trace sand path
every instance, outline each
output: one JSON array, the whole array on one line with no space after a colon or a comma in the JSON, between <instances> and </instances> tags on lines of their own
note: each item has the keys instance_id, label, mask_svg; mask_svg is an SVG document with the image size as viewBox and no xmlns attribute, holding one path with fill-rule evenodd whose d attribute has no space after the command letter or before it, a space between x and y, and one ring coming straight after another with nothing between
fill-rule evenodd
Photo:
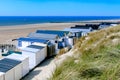
<instances>
[{"instance_id":1,"label":"sand path","mask_svg":"<svg viewBox=\"0 0 120 80\"><path fill-rule=\"evenodd\" d=\"M56 58L51 58L46 60L37 67L32 71L24 78L21 80L46 80L50 79L50 78L55 70L57 65L58 67L63 61L67 59L67 57L72 56L73 56L74 51L72 50Z\"/></svg>"}]
</instances>

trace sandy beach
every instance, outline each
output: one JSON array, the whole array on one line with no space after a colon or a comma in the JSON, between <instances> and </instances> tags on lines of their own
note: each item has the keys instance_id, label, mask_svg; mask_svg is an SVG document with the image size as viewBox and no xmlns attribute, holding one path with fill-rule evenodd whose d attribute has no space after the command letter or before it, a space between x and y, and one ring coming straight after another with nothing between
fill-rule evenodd
<instances>
[{"instance_id":1,"label":"sandy beach","mask_svg":"<svg viewBox=\"0 0 120 80\"><path fill-rule=\"evenodd\" d=\"M44 23L40 24L35 24L21 25L7 26L0 26L0 44L6 44L11 43L12 45L13 41L12 43L12 39L15 39L21 37L26 37L29 33L34 32L39 29L44 29L49 30L47 29L52 30L63 30L64 28L74 26L76 24L81 24L79 23Z\"/></svg>"}]
</instances>

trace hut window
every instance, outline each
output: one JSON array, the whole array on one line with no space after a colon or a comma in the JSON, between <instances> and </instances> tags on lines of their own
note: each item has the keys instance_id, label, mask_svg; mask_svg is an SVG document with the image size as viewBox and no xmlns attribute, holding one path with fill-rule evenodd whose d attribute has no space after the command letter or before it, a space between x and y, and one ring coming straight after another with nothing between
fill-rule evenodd
<instances>
[{"instance_id":1,"label":"hut window","mask_svg":"<svg viewBox=\"0 0 120 80\"><path fill-rule=\"evenodd\" d=\"M58 41L55 41L55 43L58 43Z\"/></svg>"},{"instance_id":2,"label":"hut window","mask_svg":"<svg viewBox=\"0 0 120 80\"><path fill-rule=\"evenodd\" d=\"M22 47L22 41L19 41L18 44L19 47Z\"/></svg>"}]
</instances>

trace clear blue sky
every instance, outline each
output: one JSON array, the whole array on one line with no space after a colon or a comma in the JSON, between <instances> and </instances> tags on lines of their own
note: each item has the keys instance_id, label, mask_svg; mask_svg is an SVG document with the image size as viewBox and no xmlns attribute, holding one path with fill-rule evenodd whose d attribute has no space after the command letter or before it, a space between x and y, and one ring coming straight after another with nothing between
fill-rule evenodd
<instances>
[{"instance_id":1,"label":"clear blue sky","mask_svg":"<svg viewBox=\"0 0 120 80\"><path fill-rule=\"evenodd\" d=\"M120 16L120 0L0 0L0 16Z\"/></svg>"}]
</instances>

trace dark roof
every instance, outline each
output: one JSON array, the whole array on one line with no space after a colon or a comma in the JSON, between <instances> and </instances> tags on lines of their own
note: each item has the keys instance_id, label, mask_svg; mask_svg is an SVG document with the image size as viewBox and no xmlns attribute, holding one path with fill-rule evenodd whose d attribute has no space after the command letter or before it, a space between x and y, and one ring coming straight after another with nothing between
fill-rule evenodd
<instances>
[{"instance_id":1,"label":"dark roof","mask_svg":"<svg viewBox=\"0 0 120 80\"><path fill-rule=\"evenodd\" d=\"M71 29L89 29L91 27L82 26L80 27L71 27Z\"/></svg>"},{"instance_id":2,"label":"dark roof","mask_svg":"<svg viewBox=\"0 0 120 80\"><path fill-rule=\"evenodd\" d=\"M66 35L64 34L68 35L69 33L69 31L63 31L51 30L37 30L36 33L40 33L49 34L55 34L59 36L60 37L62 37Z\"/></svg>"},{"instance_id":3,"label":"dark roof","mask_svg":"<svg viewBox=\"0 0 120 80\"><path fill-rule=\"evenodd\" d=\"M11 69L11 68L0 67L0 72L4 72L5 73Z\"/></svg>"},{"instance_id":4,"label":"dark roof","mask_svg":"<svg viewBox=\"0 0 120 80\"><path fill-rule=\"evenodd\" d=\"M75 25L75 27L85 27L87 25Z\"/></svg>"},{"instance_id":5,"label":"dark roof","mask_svg":"<svg viewBox=\"0 0 120 80\"><path fill-rule=\"evenodd\" d=\"M21 61L9 59L7 58L3 58L5 59L0 60L0 64L1 63L7 64L11 66L15 66L21 63Z\"/></svg>"},{"instance_id":6,"label":"dark roof","mask_svg":"<svg viewBox=\"0 0 120 80\"><path fill-rule=\"evenodd\" d=\"M16 40L22 41L35 42L43 43L46 44L49 40L40 39L36 38L26 38L22 37Z\"/></svg>"},{"instance_id":7,"label":"dark roof","mask_svg":"<svg viewBox=\"0 0 120 80\"><path fill-rule=\"evenodd\" d=\"M98 29L100 25L101 24L88 24L84 25L75 25L75 27L71 27L71 28L82 29L89 29L91 27L93 29Z\"/></svg>"},{"instance_id":8,"label":"dark roof","mask_svg":"<svg viewBox=\"0 0 120 80\"><path fill-rule=\"evenodd\" d=\"M0 64L0 72L6 72L13 68L14 67L7 64L1 63Z\"/></svg>"},{"instance_id":9,"label":"dark roof","mask_svg":"<svg viewBox=\"0 0 120 80\"><path fill-rule=\"evenodd\" d=\"M29 48L34 48L39 49L43 49L45 47L35 45L26 46Z\"/></svg>"},{"instance_id":10,"label":"dark roof","mask_svg":"<svg viewBox=\"0 0 120 80\"><path fill-rule=\"evenodd\" d=\"M0 72L6 72L13 68L17 65L21 63L21 61L9 59L7 58L3 58L5 59L0 60Z\"/></svg>"},{"instance_id":11,"label":"dark roof","mask_svg":"<svg viewBox=\"0 0 120 80\"><path fill-rule=\"evenodd\" d=\"M100 26L100 24L86 24L86 26Z\"/></svg>"},{"instance_id":12,"label":"dark roof","mask_svg":"<svg viewBox=\"0 0 120 80\"><path fill-rule=\"evenodd\" d=\"M32 32L34 33L30 33L27 37L34 38L36 38L48 40L54 40L58 38L58 35L52 34L48 34L38 33Z\"/></svg>"},{"instance_id":13,"label":"dark roof","mask_svg":"<svg viewBox=\"0 0 120 80\"><path fill-rule=\"evenodd\" d=\"M75 28L85 29L89 29L90 27L91 26L81 25L75 25Z\"/></svg>"},{"instance_id":14,"label":"dark roof","mask_svg":"<svg viewBox=\"0 0 120 80\"><path fill-rule=\"evenodd\" d=\"M100 24L86 24L86 26L88 26L92 28L93 29L99 29Z\"/></svg>"},{"instance_id":15,"label":"dark roof","mask_svg":"<svg viewBox=\"0 0 120 80\"><path fill-rule=\"evenodd\" d=\"M110 25L112 23L108 22L102 22L101 25Z\"/></svg>"},{"instance_id":16,"label":"dark roof","mask_svg":"<svg viewBox=\"0 0 120 80\"><path fill-rule=\"evenodd\" d=\"M101 25L105 25L116 24L120 24L120 22L101 22Z\"/></svg>"}]
</instances>

